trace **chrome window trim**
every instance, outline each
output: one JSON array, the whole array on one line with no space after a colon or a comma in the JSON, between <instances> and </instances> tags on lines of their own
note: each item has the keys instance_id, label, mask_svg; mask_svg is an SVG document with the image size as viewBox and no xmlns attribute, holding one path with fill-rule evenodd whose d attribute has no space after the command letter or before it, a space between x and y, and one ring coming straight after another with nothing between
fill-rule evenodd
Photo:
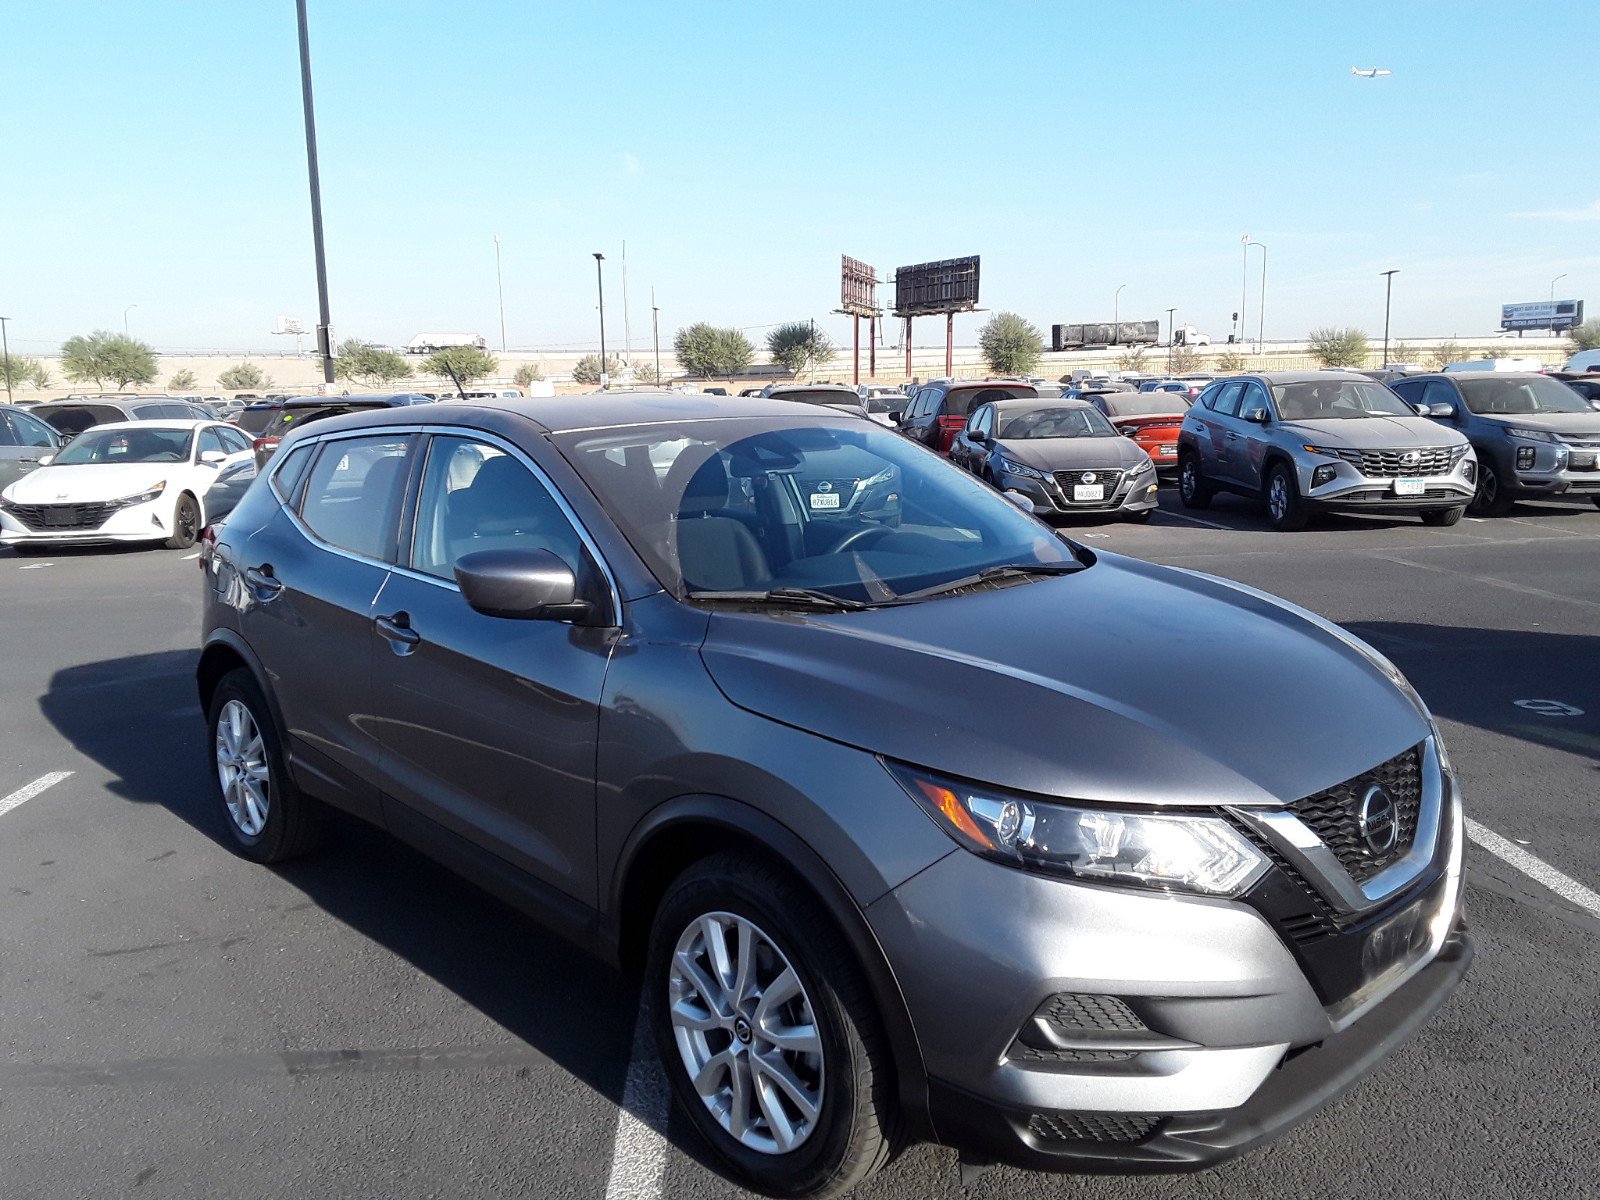
<instances>
[{"instance_id":1,"label":"chrome window trim","mask_svg":"<svg viewBox=\"0 0 1600 1200\"><path fill-rule=\"evenodd\" d=\"M292 448L364 437L435 435L482 441L502 450L531 471L571 524L599 568L606 583L612 609L610 627L620 626L622 611L620 590L613 573L592 535L544 470L518 447L499 435L470 426L442 425L409 425L368 427L311 435L300 440ZM398 558L403 551L407 564L377 559L332 545L314 533L297 512L274 487L281 505L303 537L320 548L358 562L374 565L398 574L460 593L459 584L415 570L409 566L410 539L396 549ZM423 467L431 450L431 442L425 453ZM305 483L309 482L309 468Z\"/></svg>"}]
</instances>

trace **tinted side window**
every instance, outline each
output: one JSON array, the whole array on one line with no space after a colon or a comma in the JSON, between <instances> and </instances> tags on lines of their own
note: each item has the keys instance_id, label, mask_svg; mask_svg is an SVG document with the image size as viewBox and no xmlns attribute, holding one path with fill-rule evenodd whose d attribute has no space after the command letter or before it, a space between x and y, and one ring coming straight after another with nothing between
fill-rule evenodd
<instances>
[{"instance_id":1,"label":"tinted side window","mask_svg":"<svg viewBox=\"0 0 1600 1200\"><path fill-rule=\"evenodd\" d=\"M34 447L54 447L55 440L48 426L30 415L22 413L9 413L8 415L19 445Z\"/></svg>"},{"instance_id":2,"label":"tinted side window","mask_svg":"<svg viewBox=\"0 0 1600 1200\"><path fill-rule=\"evenodd\" d=\"M1434 380L1427 383L1422 393L1421 402L1431 404L1439 403L1448 404L1459 413L1457 390L1451 383L1443 380ZM1415 398L1411 394L1401 393L1408 400Z\"/></svg>"},{"instance_id":3,"label":"tinted side window","mask_svg":"<svg viewBox=\"0 0 1600 1200\"><path fill-rule=\"evenodd\" d=\"M1393 381L1387 385L1407 403L1418 403L1425 386L1425 381L1400 379Z\"/></svg>"},{"instance_id":4,"label":"tinted side window","mask_svg":"<svg viewBox=\"0 0 1600 1200\"><path fill-rule=\"evenodd\" d=\"M446 579L454 579L453 564L464 555L478 551L520 548L547 549L565 561L581 578L585 573L585 551L578 533L543 483L520 461L495 446L464 438L437 436L432 439L420 492L409 564L415 570Z\"/></svg>"},{"instance_id":5,"label":"tinted side window","mask_svg":"<svg viewBox=\"0 0 1600 1200\"><path fill-rule=\"evenodd\" d=\"M1264 409L1269 413L1273 411L1273 407L1264 389L1256 383L1250 382L1245 385L1239 405L1239 411L1244 414L1256 409Z\"/></svg>"},{"instance_id":6,"label":"tinted side window","mask_svg":"<svg viewBox=\"0 0 1600 1200\"><path fill-rule=\"evenodd\" d=\"M7 413L0 411L0 446L10 447L20 445L20 441L17 435L13 430Z\"/></svg>"},{"instance_id":7,"label":"tinted side window","mask_svg":"<svg viewBox=\"0 0 1600 1200\"><path fill-rule=\"evenodd\" d=\"M292 500L313 456L314 446L302 445L296 447L286 455L278 456L272 476L272 486L281 498L287 501Z\"/></svg>"},{"instance_id":8,"label":"tinted side window","mask_svg":"<svg viewBox=\"0 0 1600 1200\"><path fill-rule=\"evenodd\" d=\"M301 520L320 538L334 546L375 559L392 560L397 520L406 479L410 440L407 436L378 435L324 442L311 469L300 509Z\"/></svg>"},{"instance_id":9,"label":"tinted side window","mask_svg":"<svg viewBox=\"0 0 1600 1200\"><path fill-rule=\"evenodd\" d=\"M228 452L217 430L213 428L202 429L199 441L198 451L201 456L209 451L213 451L225 454Z\"/></svg>"},{"instance_id":10,"label":"tinted side window","mask_svg":"<svg viewBox=\"0 0 1600 1200\"><path fill-rule=\"evenodd\" d=\"M1230 416L1236 416L1245 387L1244 381L1233 381L1223 385L1216 397L1210 406L1221 415Z\"/></svg>"},{"instance_id":11,"label":"tinted side window","mask_svg":"<svg viewBox=\"0 0 1600 1200\"><path fill-rule=\"evenodd\" d=\"M236 453L252 450L251 440L238 430L230 426L219 429L219 435L225 448L231 453Z\"/></svg>"}]
</instances>

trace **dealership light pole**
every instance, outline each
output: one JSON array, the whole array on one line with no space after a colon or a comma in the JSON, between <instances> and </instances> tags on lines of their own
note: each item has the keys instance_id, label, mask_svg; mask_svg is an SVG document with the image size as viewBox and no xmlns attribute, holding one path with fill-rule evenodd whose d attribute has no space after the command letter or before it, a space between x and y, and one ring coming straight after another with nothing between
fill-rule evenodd
<instances>
[{"instance_id":1,"label":"dealership light pole","mask_svg":"<svg viewBox=\"0 0 1600 1200\"><path fill-rule=\"evenodd\" d=\"M1237 342L1243 343L1246 325L1247 276L1248 270L1248 250L1251 238L1246 234L1241 239L1242 249L1241 298L1241 305L1237 318Z\"/></svg>"},{"instance_id":2,"label":"dealership light pole","mask_svg":"<svg viewBox=\"0 0 1600 1200\"><path fill-rule=\"evenodd\" d=\"M1550 285L1550 300L1553 304L1555 292L1555 284L1561 279L1566 277L1566 272L1553 278Z\"/></svg>"},{"instance_id":3,"label":"dealership light pole","mask_svg":"<svg viewBox=\"0 0 1600 1200\"><path fill-rule=\"evenodd\" d=\"M319 301L318 350L321 358L325 385L331 387L335 378L330 311L325 258L318 161L316 142L306 0L297 0L297 16L305 132L312 220L315 266Z\"/></svg>"},{"instance_id":4,"label":"dealership light pole","mask_svg":"<svg viewBox=\"0 0 1600 1200\"><path fill-rule=\"evenodd\" d=\"M596 261L597 273L597 287L599 306L600 344L600 353L599 370L601 387L604 388L608 382L607 362L605 336L602 264L605 258L601 252L594 252L593 256Z\"/></svg>"},{"instance_id":5,"label":"dealership light pole","mask_svg":"<svg viewBox=\"0 0 1600 1200\"><path fill-rule=\"evenodd\" d=\"M3 351L5 383L8 403L13 403L12 394L11 367L9 356L8 337L6 327L9 317L0 316L0 351Z\"/></svg>"},{"instance_id":6,"label":"dealership light pole","mask_svg":"<svg viewBox=\"0 0 1600 1200\"><path fill-rule=\"evenodd\" d=\"M507 345L503 290L503 281L501 269L501 239L499 234L494 235L500 325L502 337L502 353L506 353Z\"/></svg>"},{"instance_id":7,"label":"dealership light pole","mask_svg":"<svg viewBox=\"0 0 1600 1200\"><path fill-rule=\"evenodd\" d=\"M128 315L131 309L138 306L136 302L125 307L124 312L124 336L127 337L129 333L129 324Z\"/></svg>"},{"instance_id":8,"label":"dealership light pole","mask_svg":"<svg viewBox=\"0 0 1600 1200\"><path fill-rule=\"evenodd\" d=\"M1398 269L1392 269L1381 273L1386 279L1386 298L1383 355L1383 361L1382 366L1386 367L1389 359L1389 338L1392 289L1392 275L1398 273Z\"/></svg>"},{"instance_id":9,"label":"dealership light pole","mask_svg":"<svg viewBox=\"0 0 1600 1200\"><path fill-rule=\"evenodd\" d=\"M1120 293L1128 285L1124 284L1118 287L1114 294L1114 317L1113 324L1115 327L1120 325ZM1119 339L1118 331L1114 327L1113 337L1114 341Z\"/></svg>"},{"instance_id":10,"label":"dealership light pole","mask_svg":"<svg viewBox=\"0 0 1600 1200\"><path fill-rule=\"evenodd\" d=\"M1167 373L1171 375L1174 343L1174 316L1176 309L1175 307L1170 307L1166 310L1169 318L1169 338L1167 366Z\"/></svg>"},{"instance_id":11,"label":"dealership light pole","mask_svg":"<svg viewBox=\"0 0 1600 1200\"><path fill-rule=\"evenodd\" d=\"M1267 262L1267 248L1265 244L1253 241L1246 244L1246 253L1251 245L1263 250L1260 292L1258 298L1258 336L1256 349L1257 354L1261 354L1261 346L1264 335L1264 308Z\"/></svg>"}]
</instances>

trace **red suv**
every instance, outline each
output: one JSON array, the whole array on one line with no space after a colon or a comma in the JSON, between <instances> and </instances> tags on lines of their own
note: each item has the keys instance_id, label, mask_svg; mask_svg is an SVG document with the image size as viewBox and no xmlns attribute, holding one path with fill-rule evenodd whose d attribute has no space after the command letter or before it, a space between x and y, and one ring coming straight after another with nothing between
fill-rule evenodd
<instances>
[{"instance_id":1,"label":"red suv","mask_svg":"<svg viewBox=\"0 0 1600 1200\"><path fill-rule=\"evenodd\" d=\"M1182 393L1169 391L1087 393L1082 397L1101 411L1122 435L1131 439L1148 454L1158 471L1175 471L1178 465L1177 452L1178 434L1191 401Z\"/></svg>"},{"instance_id":2,"label":"red suv","mask_svg":"<svg viewBox=\"0 0 1600 1200\"><path fill-rule=\"evenodd\" d=\"M918 388L906 410L898 417L899 432L947 455L955 436L966 425L969 415L980 405L993 401L1038 397L1037 389L1031 384L1013 380L996 379L982 380L956 380L944 379L933 381Z\"/></svg>"}]
</instances>

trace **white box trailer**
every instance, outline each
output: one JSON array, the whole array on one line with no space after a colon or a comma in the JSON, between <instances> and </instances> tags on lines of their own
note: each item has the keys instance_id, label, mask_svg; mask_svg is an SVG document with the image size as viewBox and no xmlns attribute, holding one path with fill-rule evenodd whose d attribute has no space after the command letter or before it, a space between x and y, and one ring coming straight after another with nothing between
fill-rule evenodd
<instances>
[{"instance_id":1,"label":"white box trailer","mask_svg":"<svg viewBox=\"0 0 1600 1200\"><path fill-rule=\"evenodd\" d=\"M406 343L406 353L419 354L431 354L443 349L468 346L474 347L480 350L487 350L487 343L484 337L476 333L424 332L418 334Z\"/></svg>"}]
</instances>

